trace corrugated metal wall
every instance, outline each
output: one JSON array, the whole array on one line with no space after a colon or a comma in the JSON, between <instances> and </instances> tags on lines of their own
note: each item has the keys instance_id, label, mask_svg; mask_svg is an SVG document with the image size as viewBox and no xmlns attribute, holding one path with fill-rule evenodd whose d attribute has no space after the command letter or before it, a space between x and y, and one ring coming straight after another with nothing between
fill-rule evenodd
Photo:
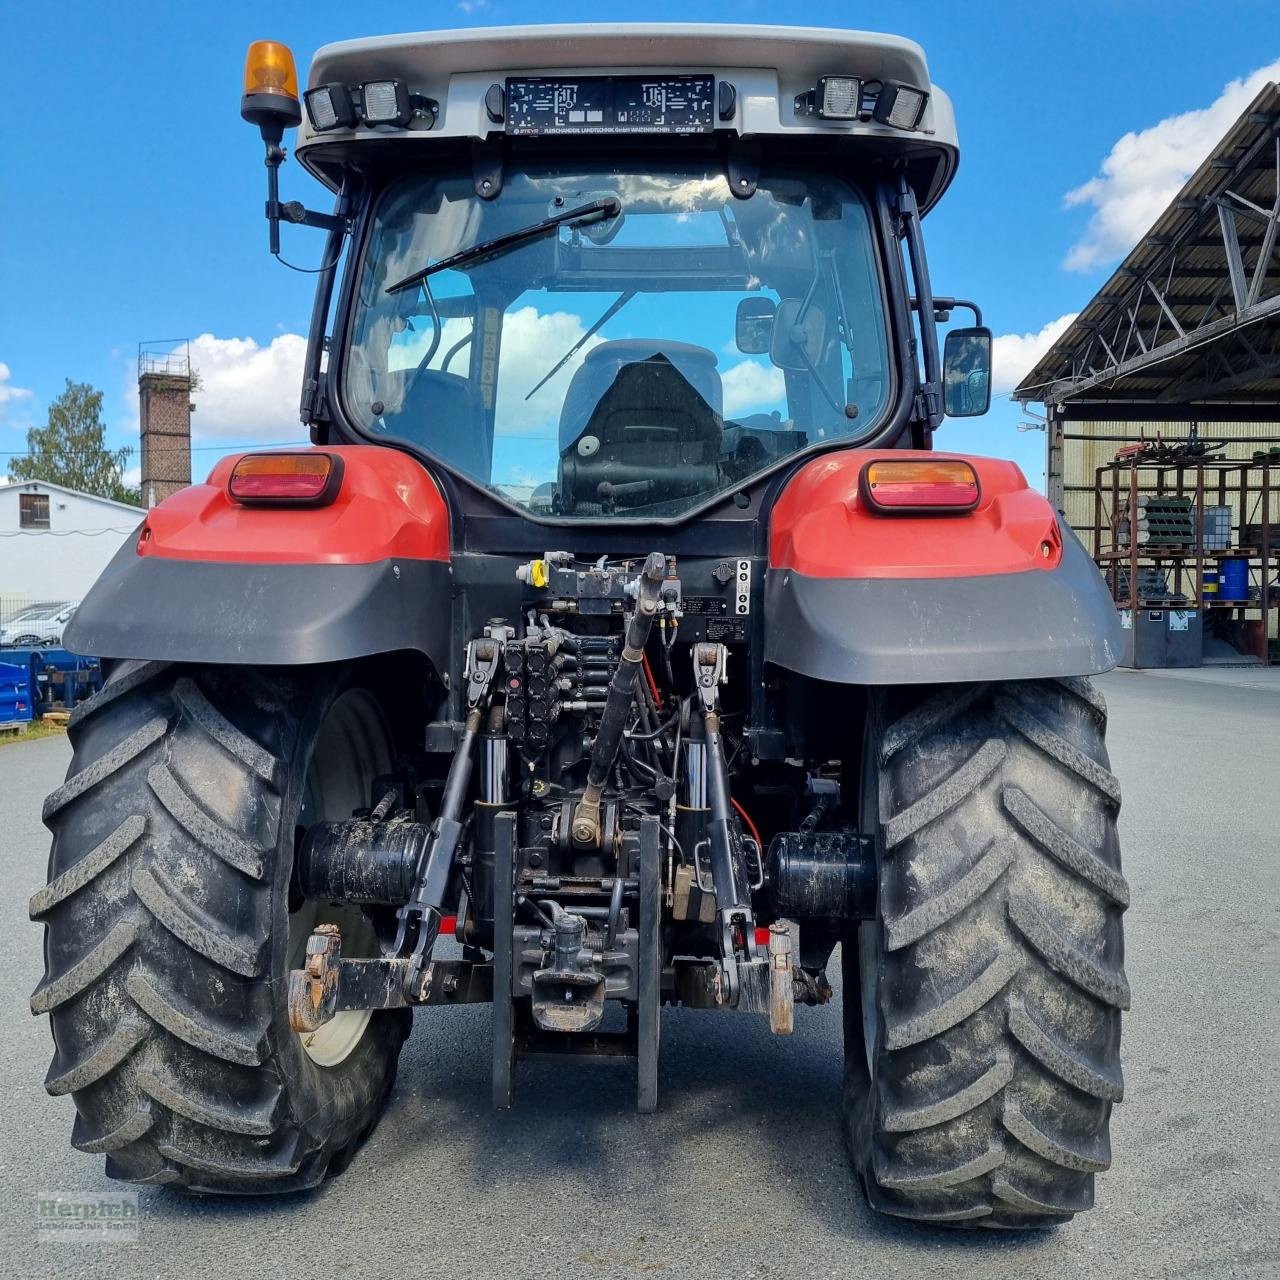
<instances>
[{"instance_id":1,"label":"corrugated metal wall","mask_svg":"<svg viewBox=\"0 0 1280 1280\"><path fill-rule=\"evenodd\" d=\"M1094 537L1096 468L1113 460L1117 450L1127 442L1159 435L1168 443L1187 439L1190 422L1153 423L1116 420L1062 422L1060 436L1049 438L1048 495L1091 554L1094 548ZM1216 452L1228 458L1248 460L1255 450L1280 443L1280 422L1217 422L1199 425L1201 439L1227 442ZM1228 485L1226 505L1232 507L1232 525L1237 537L1242 515ZM1280 626L1276 612L1267 613L1268 634L1274 638ZM1257 522L1262 518L1255 500L1244 515L1245 522ZM1219 497L1216 486L1206 486L1205 505L1218 505ZM1139 486L1154 487L1154 472L1139 473ZM1112 510L1109 490L1102 505L1104 523ZM1280 524L1280 511L1273 499L1270 520ZM1110 532L1105 531L1101 543L1104 551L1112 546ZM1126 477L1121 476L1122 492L1127 494ZM1187 477L1194 484L1193 474Z\"/></svg>"},{"instance_id":2,"label":"corrugated metal wall","mask_svg":"<svg viewBox=\"0 0 1280 1280\"><path fill-rule=\"evenodd\" d=\"M1187 422L1160 423L1098 420L1062 423L1061 466L1061 494L1054 492L1056 485L1051 481L1050 497L1087 548L1092 551L1096 468L1113 460L1116 452L1127 441L1137 441L1144 435L1152 439L1157 432L1167 441L1180 441L1187 437L1191 424ZM1257 442L1280 438L1280 424L1262 423L1216 423L1202 424L1199 429L1202 438L1228 441L1220 452L1229 458L1248 459L1261 445ZM1053 457L1051 471L1057 472L1058 459ZM1233 510L1233 523L1239 525L1239 513ZM1273 512L1272 520L1280 520L1280 512Z\"/></svg>"}]
</instances>

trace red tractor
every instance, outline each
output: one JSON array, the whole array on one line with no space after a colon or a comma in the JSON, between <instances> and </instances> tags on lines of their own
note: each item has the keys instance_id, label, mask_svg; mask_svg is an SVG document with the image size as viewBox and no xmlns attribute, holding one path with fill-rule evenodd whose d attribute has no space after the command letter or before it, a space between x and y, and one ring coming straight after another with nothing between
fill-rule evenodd
<instances>
[{"instance_id":1,"label":"red tractor","mask_svg":"<svg viewBox=\"0 0 1280 1280\"><path fill-rule=\"evenodd\" d=\"M112 1177L197 1191L269 1193L310 1187L346 1165L384 1107L414 1010L492 1003L494 1105L511 1107L521 1057L611 1055L634 1059L640 1111L657 1107L661 1011L672 1004L792 1027L796 1007L826 1003L838 954L844 1014L843 1132L871 1205L890 1214L964 1226L1040 1226L1089 1208L1118 1099L1125 905L1102 700L1086 679L1117 661L1117 614L1088 556L1014 464L934 451L942 419L986 411L992 339L974 304L932 294L920 227L958 163L952 108L912 42L868 33L735 27L583 26L431 33L339 43L316 54L301 102L290 52L267 41L251 47L242 110L266 141L272 251L283 221L325 230L300 406L313 448L235 456L154 509L96 584L67 633L72 647L107 659L107 686L73 717L71 770L43 809L53 836L49 883L31 903L46 932L47 971L31 1005L51 1018L56 1049L46 1088L74 1096L74 1146L103 1154ZM337 199L330 215L278 197L284 130L301 125L295 156ZM976 327L936 334L955 307L973 309Z\"/></svg>"}]
</instances>

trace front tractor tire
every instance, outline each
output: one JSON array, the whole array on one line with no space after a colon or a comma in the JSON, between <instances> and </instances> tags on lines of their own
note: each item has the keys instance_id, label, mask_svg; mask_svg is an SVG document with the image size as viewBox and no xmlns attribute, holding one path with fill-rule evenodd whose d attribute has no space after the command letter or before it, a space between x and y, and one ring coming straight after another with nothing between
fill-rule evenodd
<instances>
[{"instance_id":1,"label":"front tractor tire","mask_svg":"<svg viewBox=\"0 0 1280 1280\"><path fill-rule=\"evenodd\" d=\"M1109 1116L1123 1092L1119 1058L1120 1016L1131 1000L1123 966L1122 921L1130 894L1121 873L1115 821L1121 796L1104 747L1105 703L1085 679L885 691L872 700L863 767L864 809L875 817L879 886L878 918L861 925L845 942L845 1135L871 1206L885 1213L944 1224L1016 1228L1050 1226L1092 1206L1095 1174L1110 1166Z\"/></svg>"},{"instance_id":2,"label":"front tractor tire","mask_svg":"<svg viewBox=\"0 0 1280 1280\"><path fill-rule=\"evenodd\" d=\"M276 1193L311 1187L342 1167L375 1123L393 1083L397 1058L408 1028L408 1012L342 1015L307 1042L289 1028L286 972L299 964L307 933L320 920L336 921L358 948L377 945L369 920L353 908L302 900L291 883L296 838L308 822L346 817L368 803L373 778L391 766L391 739L373 696L320 674L127 662L115 665L103 690L70 718L73 757L66 781L45 801L44 820L54 833L48 885L31 899L32 918L45 923L46 974L30 1001L34 1012L50 1014L56 1050L45 1087L75 1100L74 1146L105 1155L108 1176L205 1192Z\"/></svg>"}]
</instances>

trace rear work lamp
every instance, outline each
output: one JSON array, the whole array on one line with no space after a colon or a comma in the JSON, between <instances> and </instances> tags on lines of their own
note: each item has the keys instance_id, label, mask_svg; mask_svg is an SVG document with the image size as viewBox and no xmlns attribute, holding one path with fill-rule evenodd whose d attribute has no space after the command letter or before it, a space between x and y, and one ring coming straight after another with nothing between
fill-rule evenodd
<instances>
[{"instance_id":1,"label":"rear work lamp","mask_svg":"<svg viewBox=\"0 0 1280 1280\"><path fill-rule=\"evenodd\" d=\"M412 119L413 111L408 88L404 82L396 80L367 82L362 86L363 118L366 125L390 125L404 128Z\"/></svg>"},{"instance_id":2,"label":"rear work lamp","mask_svg":"<svg viewBox=\"0 0 1280 1280\"><path fill-rule=\"evenodd\" d=\"M879 123L906 130L916 130L920 125L929 96L924 90L890 80L883 82L873 110L873 118Z\"/></svg>"},{"instance_id":3,"label":"rear work lamp","mask_svg":"<svg viewBox=\"0 0 1280 1280\"><path fill-rule=\"evenodd\" d=\"M886 514L939 513L962 514L976 509L980 496L978 477L971 464L961 460L904 459L900 460L873 460L864 466L860 475L859 494L870 509Z\"/></svg>"},{"instance_id":4,"label":"rear work lamp","mask_svg":"<svg viewBox=\"0 0 1280 1280\"><path fill-rule=\"evenodd\" d=\"M332 502L338 493L342 478L342 459L326 452L252 454L241 457L235 465L228 483L228 494L234 500L245 505L302 506L321 506Z\"/></svg>"},{"instance_id":5,"label":"rear work lamp","mask_svg":"<svg viewBox=\"0 0 1280 1280\"><path fill-rule=\"evenodd\" d=\"M857 120L861 110L862 82L858 77L838 76L823 76L818 79L815 89L798 95L795 100L795 108L798 114L816 116L823 119L838 120Z\"/></svg>"},{"instance_id":6,"label":"rear work lamp","mask_svg":"<svg viewBox=\"0 0 1280 1280\"><path fill-rule=\"evenodd\" d=\"M350 91L345 84L336 83L324 85L308 90L303 97L314 130L323 132L338 128L355 128L358 118Z\"/></svg>"}]
</instances>

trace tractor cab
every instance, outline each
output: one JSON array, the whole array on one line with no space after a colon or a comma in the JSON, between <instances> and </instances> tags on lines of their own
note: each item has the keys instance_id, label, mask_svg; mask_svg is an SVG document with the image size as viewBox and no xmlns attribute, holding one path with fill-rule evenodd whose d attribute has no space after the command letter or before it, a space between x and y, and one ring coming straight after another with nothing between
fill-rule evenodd
<instances>
[{"instance_id":1,"label":"tractor cab","mask_svg":"<svg viewBox=\"0 0 1280 1280\"><path fill-rule=\"evenodd\" d=\"M879 35L779 29L623 26L438 33L338 43L317 53L305 93L297 157L339 197L334 218L270 200L274 238L281 219L329 225L303 407L318 441L373 441L405 448L534 520L682 520L813 452L854 444L923 443L942 418L941 374L918 219L950 182L958 154L950 101L930 80L922 51L909 41ZM989 354L977 370L951 408L954 413L985 412ZM251 53L248 115L261 124L271 104L273 69L255 83ZM292 121L297 101L280 94L281 113L268 121L268 164L283 157L274 133Z\"/></svg>"}]
</instances>

